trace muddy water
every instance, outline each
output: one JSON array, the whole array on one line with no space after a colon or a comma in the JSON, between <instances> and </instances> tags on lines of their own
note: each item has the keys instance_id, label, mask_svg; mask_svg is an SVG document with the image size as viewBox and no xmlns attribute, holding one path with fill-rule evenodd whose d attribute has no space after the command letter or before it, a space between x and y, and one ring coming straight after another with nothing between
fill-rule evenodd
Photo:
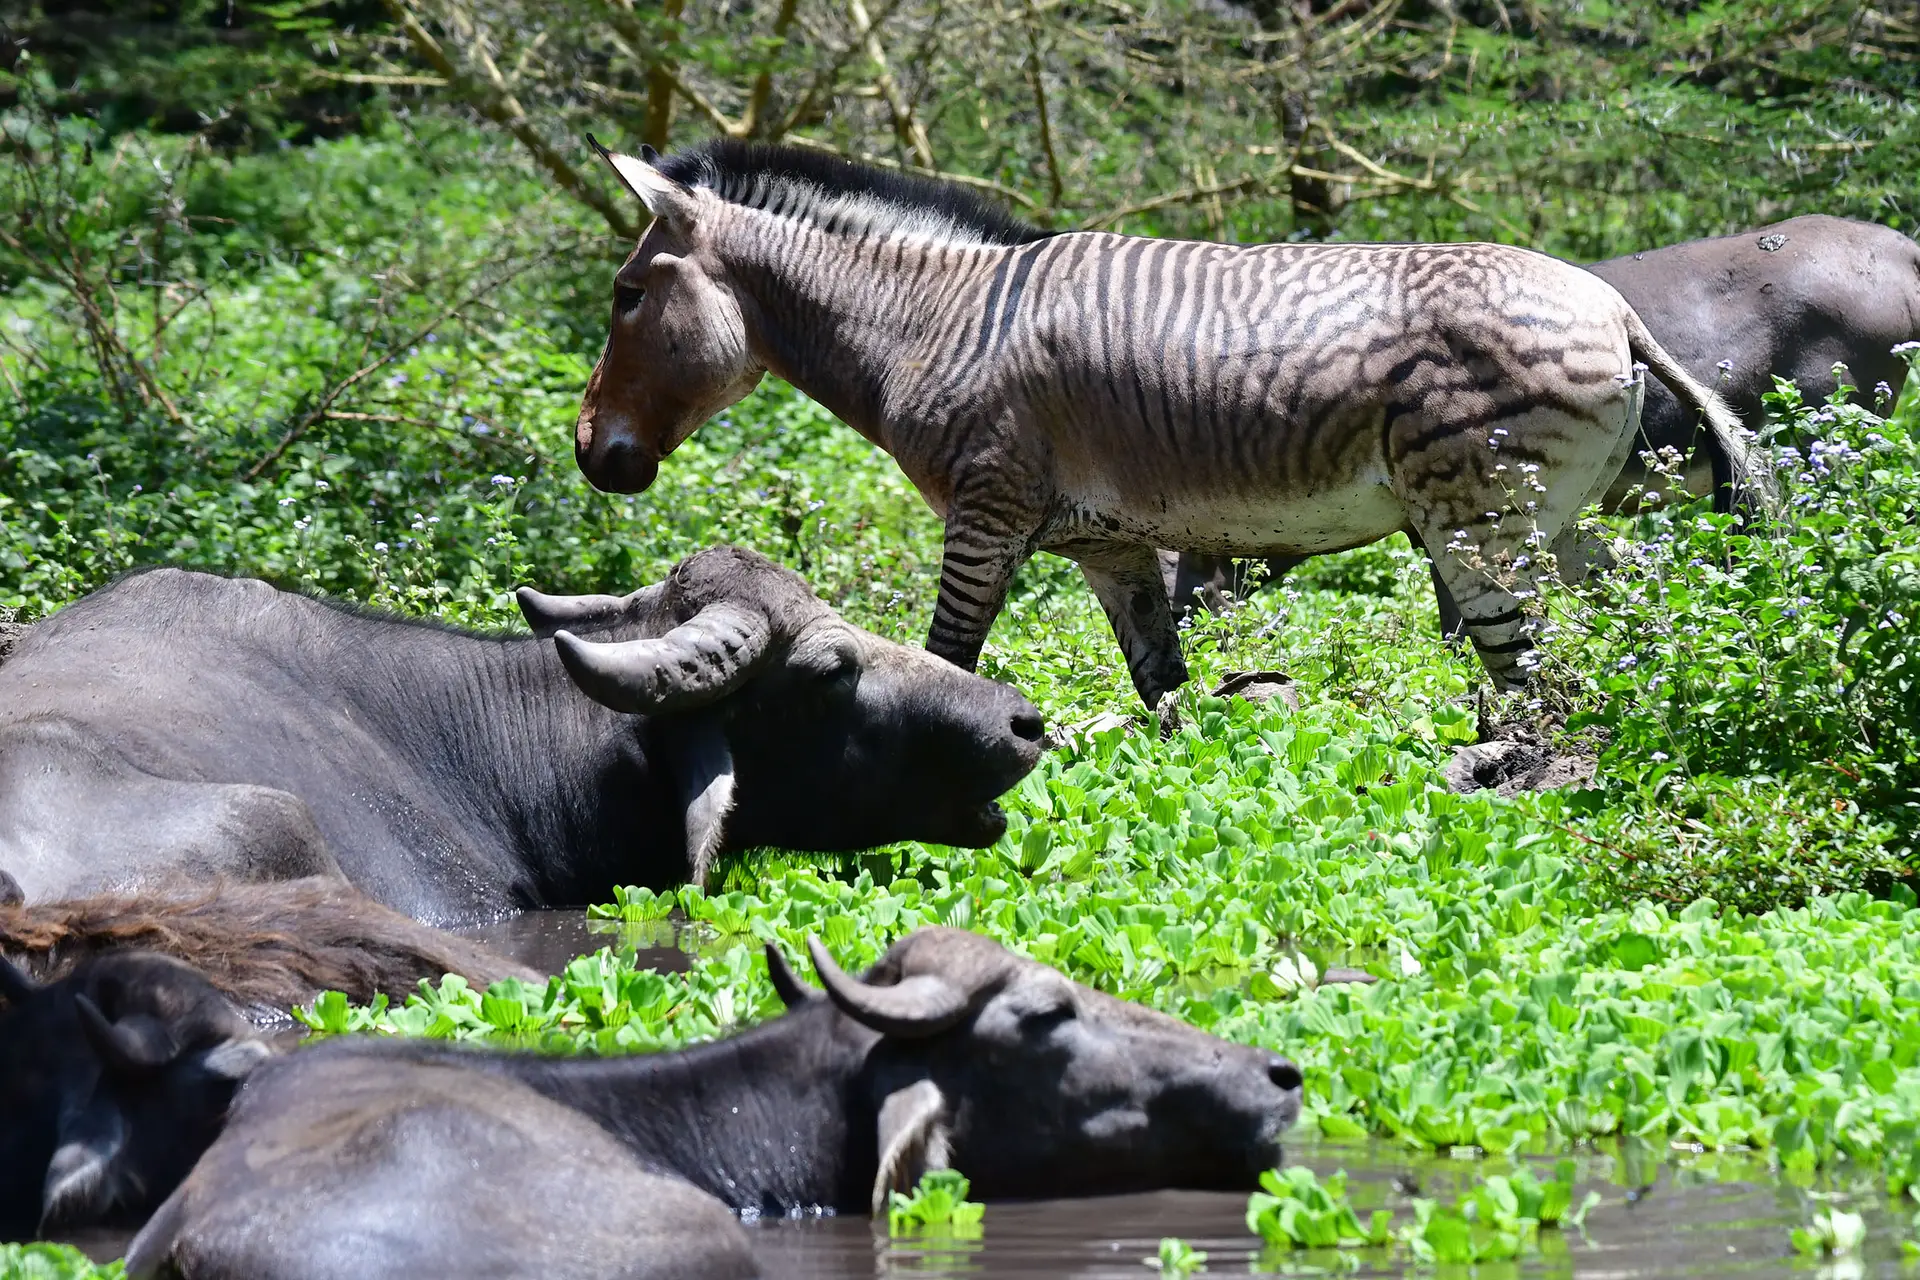
<instances>
[{"instance_id":1,"label":"muddy water","mask_svg":"<svg viewBox=\"0 0 1920 1280\"><path fill-rule=\"evenodd\" d=\"M604 947L635 951L638 965L664 972L686 972L696 955L713 942L696 927L671 919L629 923L588 919L584 910L535 910L485 925L454 931L544 973L558 973L575 957L593 953Z\"/></svg>"},{"instance_id":2,"label":"muddy water","mask_svg":"<svg viewBox=\"0 0 1920 1280\"><path fill-rule=\"evenodd\" d=\"M1538 1276L1639 1277L1726 1276L1847 1280L1914 1275L1899 1264L1900 1220L1887 1214L1888 1200L1869 1177L1852 1186L1790 1186L1769 1175L1762 1164L1707 1161L1639 1147L1624 1155L1619 1149L1581 1156L1582 1181L1576 1200L1592 1189L1604 1197L1580 1231L1545 1232L1540 1253L1513 1263L1424 1271L1394 1263L1385 1251L1261 1253L1244 1225L1245 1195L1175 1192L1090 1200L990 1205L979 1241L925 1244L889 1239L862 1220L754 1223L752 1236L769 1276L814 1280L845 1277L972 1276L991 1280L1140 1279L1162 1236L1180 1236L1209 1254L1208 1274L1352 1275L1473 1275L1479 1280ZM1286 1158L1326 1174L1345 1168L1356 1204L1405 1210L1413 1183L1425 1194L1456 1195L1506 1163L1413 1156L1383 1144L1307 1144L1290 1147ZM1795 1256L1788 1237L1834 1194L1869 1218L1870 1237L1861 1256L1816 1266Z\"/></svg>"},{"instance_id":3,"label":"muddy water","mask_svg":"<svg viewBox=\"0 0 1920 1280\"><path fill-rule=\"evenodd\" d=\"M1721 1276L1856 1280L1915 1276L1900 1264L1899 1243L1916 1206L1888 1200L1873 1174L1794 1180L1772 1173L1763 1161L1676 1151L1635 1141L1580 1154L1576 1204L1592 1189L1603 1197L1580 1231L1545 1232L1540 1253L1516 1262L1450 1270L1482 1280L1540 1276L1639 1277ZM970 1276L988 1280L1141 1279L1163 1236L1178 1236L1210 1254L1208 1275L1243 1274L1394 1276L1449 1274L1413 1271L1377 1250L1344 1257L1331 1250L1262 1255L1244 1223L1246 1195L1166 1192L1139 1196L991 1205L980 1240L890 1240L862 1217L750 1223L754 1244L769 1277L803 1280L904 1276ZM468 934L541 969L556 970L574 957L607 946L636 948L642 963L678 972L722 941L677 921L631 925L587 921L581 912L535 912ZM1406 1218L1412 1195L1452 1198L1509 1163L1412 1154L1390 1144L1305 1142L1290 1145L1286 1158L1325 1175L1344 1168L1358 1208L1391 1207ZM1870 1237L1858 1257L1815 1264L1793 1253L1788 1232L1834 1205L1866 1214Z\"/></svg>"}]
</instances>

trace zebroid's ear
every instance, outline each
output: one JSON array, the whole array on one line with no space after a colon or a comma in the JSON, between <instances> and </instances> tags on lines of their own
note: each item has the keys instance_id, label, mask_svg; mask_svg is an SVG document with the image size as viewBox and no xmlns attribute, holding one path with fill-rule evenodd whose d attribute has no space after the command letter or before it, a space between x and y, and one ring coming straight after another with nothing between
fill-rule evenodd
<instances>
[{"instance_id":1,"label":"zebroid's ear","mask_svg":"<svg viewBox=\"0 0 1920 1280\"><path fill-rule=\"evenodd\" d=\"M613 169L622 182L641 202L652 216L666 220L671 224L684 225L691 221L694 199L691 190L660 171L655 164L659 156L649 147L643 148L643 156L637 157L609 150L589 134L586 140Z\"/></svg>"}]
</instances>

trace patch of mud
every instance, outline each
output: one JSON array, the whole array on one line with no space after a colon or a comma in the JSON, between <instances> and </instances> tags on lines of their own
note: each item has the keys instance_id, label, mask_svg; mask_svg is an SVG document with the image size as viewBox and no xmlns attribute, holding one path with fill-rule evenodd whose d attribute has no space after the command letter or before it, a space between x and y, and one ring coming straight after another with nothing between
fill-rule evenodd
<instances>
[{"instance_id":1,"label":"patch of mud","mask_svg":"<svg viewBox=\"0 0 1920 1280\"><path fill-rule=\"evenodd\" d=\"M1277 700L1291 711L1300 710L1300 695L1292 677L1284 672L1263 670L1231 672L1213 692L1213 696L1226 699L1238 696L1252 703L1265 703Z\"/></svg>"},{"instance_id":2,"label":"patch of mud","mask_svg":"<svg viewBox=\"0 0 1920 1280\"><path fill-rule=\"evenodd\" d=\"M1541 743L1509 738L1459 747L1443 772L1450 789L1463 794L1488 788L1503 797L1562 788L1583 788L1591 785L1597 763L1592 757L1559 753Z\"/></svg>"}]
</instances>

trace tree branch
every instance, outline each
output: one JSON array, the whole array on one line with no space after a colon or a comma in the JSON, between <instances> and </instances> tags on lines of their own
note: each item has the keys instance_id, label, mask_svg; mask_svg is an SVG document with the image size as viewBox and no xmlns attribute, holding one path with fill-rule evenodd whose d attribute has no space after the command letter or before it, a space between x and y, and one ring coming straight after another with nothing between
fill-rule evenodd
<instances>
[{"instance_id":1,"label":"tree branch","mask_svg":"<svg viewBox=\"0 0 1920 1280\"><path fill-rule=\"evenodd\" d=\"M906 100L893 76L875 28L862 0L848 0L849 13L856 31L861 37L868 57L874 64L877 71L876 86L887 104L892 117L895 132L902 146L910 152L919 166L930 169L935 165L927 132Z\"/></svg>"},{"instance_id":2,"label":"tree branch","mask_svg":"<svg viewBox=\"0 0 1920 1280\"><path fill-rule=\"evenodd\" d=\"M564 158L538 132L516 100L507 91L489 57L484 59L495 84L481 83L459 66L410 10L405 0L383 0L384 6L421 55L470 106L517 138L533 157L569 193L600 215L614 233L623 239L637 239L639 225L626 211Z\"/></svg>"}]
</instances>

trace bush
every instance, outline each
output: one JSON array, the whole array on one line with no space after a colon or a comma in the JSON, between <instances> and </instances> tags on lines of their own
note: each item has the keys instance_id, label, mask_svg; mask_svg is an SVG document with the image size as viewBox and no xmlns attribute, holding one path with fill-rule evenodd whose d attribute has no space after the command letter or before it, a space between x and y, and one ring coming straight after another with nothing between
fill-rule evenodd
<instances>
[{"instance_id":1,"label":"bush","mask_svg":"<svg viewBox=\"0 0 1920 1280\"><path fill-rule=\"evenodd\" d=\"M1791 496L1780 515L1749 518L1710 514L1703 503L1665 507L1641 518L1640 538L1622 543L1623 564L1558 602L1547 667L1577 673L1585 708L1568 727L1597 732L1606 793L1589 829L1596 864L1622 895L1650 893L1684 903L1699 895L1755 909L1849 888L1886 888L1890 878L1912 875L1920 800L1920 538L1920 398L1911 397L1888 419L1846 402L1844 387L1824 406L1807 406L1785 382L1771 399L1780 437L1802 443L1778 449L1780 477Z\"/></svg>"}]
</instances>

